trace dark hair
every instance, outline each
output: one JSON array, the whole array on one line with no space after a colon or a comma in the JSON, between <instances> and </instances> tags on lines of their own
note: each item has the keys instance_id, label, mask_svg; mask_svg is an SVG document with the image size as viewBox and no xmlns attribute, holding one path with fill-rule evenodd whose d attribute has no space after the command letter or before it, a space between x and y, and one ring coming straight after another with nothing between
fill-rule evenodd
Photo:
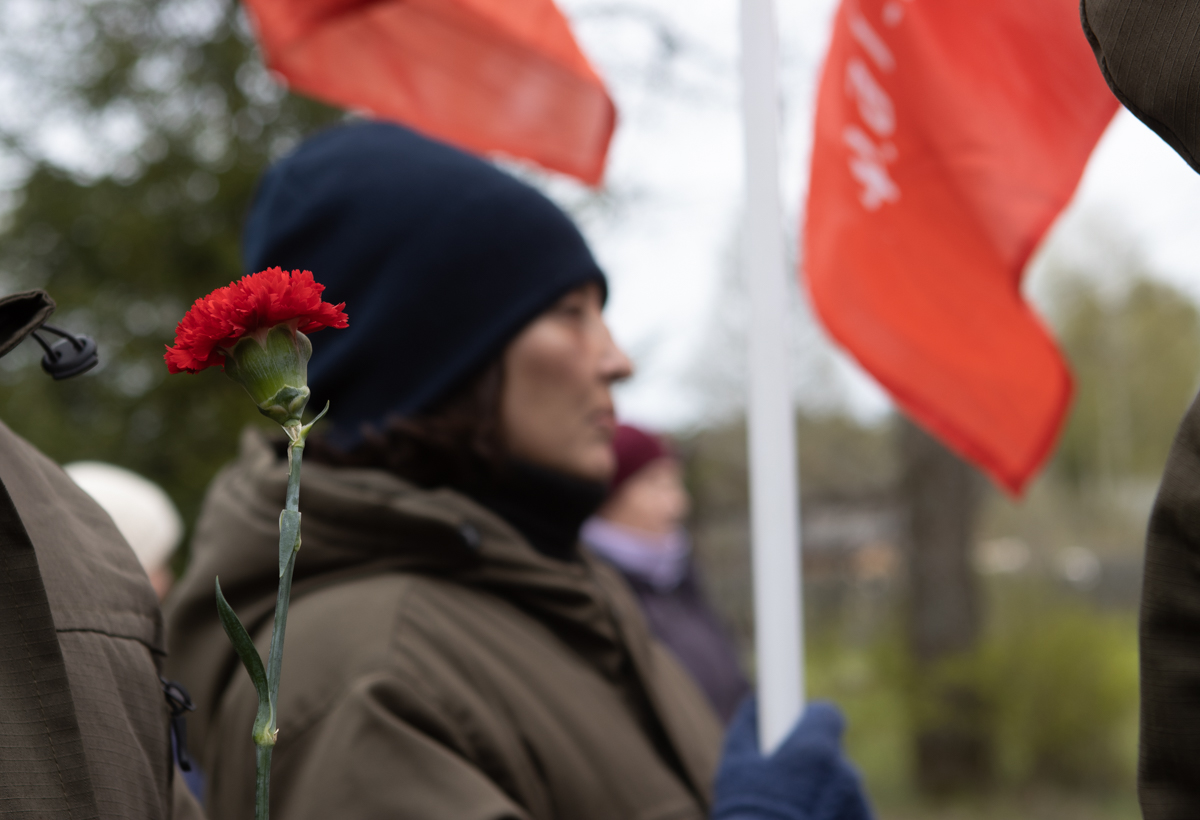
<instances>
[{"instance_id":1,"label":"dark hair","mask_svg":"<svg viewBox=\"0 0 1200 820\"><path fill-rule=\"evenodd\" d=\"M363 441L350 450L342 450L316 434L309 440L305 454L309 459L334 466L385 469L424 488L445 486L468 487L498 470L505 454L501 422L501 404L504 382L503 358L500 357L438 402L429 410L413 417L389 417L381 428L364 429Z\"/></svg>"}]
</instances>

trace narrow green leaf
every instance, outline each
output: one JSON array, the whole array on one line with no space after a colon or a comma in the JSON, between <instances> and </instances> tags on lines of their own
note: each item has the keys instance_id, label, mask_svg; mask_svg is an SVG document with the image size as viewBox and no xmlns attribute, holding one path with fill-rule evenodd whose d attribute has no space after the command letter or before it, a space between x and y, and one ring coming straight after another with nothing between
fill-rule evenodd
<instances>
[{"instance_id":1,"label":"narrow green leaf","mask_svg":"<svg viewBox=\"0 0 1200 820\"><path fill-rule=\"evenodd\" d=\"M263 704L269 705L270 698L267 678L261 656L240 620L223 595L218 578L216 582L216 596L220 619L225 631L252 680L260 701L260 711Z\"/></svg>"},{"instance_id":2,"label":"narrow green leaf","mask_svg":"<svg viewBox=\"0 0 1200 820\"><path fill-rule=\"evenodd\" d=\"M315 418L301 428L300 435L301 441L305 440L310 430L328 411L331 405L328 400L325 406Z\"/></svg>"},{"instance_id":3,"label":"narrow green leaf","mask_svg":"<svg viewBox=\"0 0 1200 820\"><path fill-rule=\"evenodd\" d=\"M279 524L280 529L279 552L279 574L281 578L288 563L300 547L301 514L297 511L284 509L281 513Z\"/></svg>"}]
</instances>

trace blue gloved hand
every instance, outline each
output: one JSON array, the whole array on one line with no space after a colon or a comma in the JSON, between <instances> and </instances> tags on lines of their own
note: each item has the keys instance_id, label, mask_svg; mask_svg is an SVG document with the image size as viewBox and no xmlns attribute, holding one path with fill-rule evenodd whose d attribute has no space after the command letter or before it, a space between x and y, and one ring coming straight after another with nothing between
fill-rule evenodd
<instances>
[{"instance_id":1,"label":"blue gloved hand","mask_svg":"<svg viewBox=\"0 0 1200 820\"><path fill-rule=\"evenodd\" d=\"M789 735L772 755L764 758L759 751L757 702L751 696L742 704L727 734L721 762L716 779L712 820L870 820L871 813L857 773L842 753L840 744L845 723L838 709L827 702L810 703Z\"/></svg>"}]
</instances>

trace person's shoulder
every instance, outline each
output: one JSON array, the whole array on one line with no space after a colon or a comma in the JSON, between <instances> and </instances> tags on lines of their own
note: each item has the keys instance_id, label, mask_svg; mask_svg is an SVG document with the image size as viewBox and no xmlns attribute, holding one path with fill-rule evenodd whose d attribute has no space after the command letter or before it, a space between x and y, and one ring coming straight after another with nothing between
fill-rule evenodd
<instances>
[{"instance_id":1,"label":"person's shoulder","mask_svg":"<svg viewBox=\"0 0 1200 820\"><path fill-rule=\"evenodd\" d=\"M288 654L301 662L311 660L312 670L341 670L344 675L396 667L398 657L414 649L452 651L457 631L469 630L471 621L494 616L494 605L487 595L455 580L434 574L396 570L382 570L326 583L293 599L288 623Z\"/></svg>"},{"instance_id":2,"label":"person's shoulder","mask_svg":"<svg viewBox=\"0 0 1200 820\"><path fill-rule=\"evenodd\" d=\"M58 630L91 631L140 642L157 652L162 650L162 628L157 599L137 558L107 513L56 464L0 421L0 480L36 553L41 575Z\"/></svg>"},{"instance_id":3,"label":"person's shoulder","mask_svg":"<svg viewBox=\"0 0 1200 820\"><path fill-rule=\"evenodd\" d=\"M327 638L338 638L343 649L364 653L387 652L399 622L407 618L408 610L425 595L431 580L414 573L384 570L347 573L345 577L326 579L310 591L295 590L300 594L293 596L289 617L289 651L294 636L305 643L323 641Z\"/></svg>"},{"instance_id":4,"label":"person's shoulder","mask_svg":"<svg viewBox=\"0 0 1200 820\"><path fill-rule=\"evenodd\" d=\"M360 573L349 572L343 579L333 579L294 599L289 617L289 652L293 635L305 635L303 640L323 642L339 639L345 649L364 655L387 657L416 642L438 644L457 624L462 627L477 619L497 617L496 610L506 608L487 593L453 578L435 573L386 568Z\"/></svg>"},{"instance_id":5,"label":"person's shoulder","mask_svg":"<svg viewBox=\"0 0 1200 820\"><path fill-rule=\"evenodd\" d=\"M281 698L288 700L279 713L290 723L305 724L317 719L356 689L360 682L386 680L395 691L436 688L434 669L448 669L458 666L453 659L471 650L467 639L472 624L485 617L480 594L452 580L433 575L400 571L383 571L332 582L293 598L289 616Z\"/></svg>"}]
</instances>

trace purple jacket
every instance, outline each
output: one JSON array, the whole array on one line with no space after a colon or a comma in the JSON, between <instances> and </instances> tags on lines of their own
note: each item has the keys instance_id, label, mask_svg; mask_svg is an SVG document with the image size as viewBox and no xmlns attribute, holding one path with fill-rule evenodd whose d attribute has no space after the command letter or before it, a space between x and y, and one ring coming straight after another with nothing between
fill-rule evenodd
<instances>
[{"instance_id":1,"label":"purple jacket","mask_svg":"<svg viewBox=\"0 0 1200 820\"><path fill-rule=\"evenodd\" d=\"M706 599L697 568L691 560L683 580L675 587L667 590L658 589L638 578L621 571L638 598L653 635L669 648L705 693L724 723L728 724L742 699L749 693L749 686L740 668L733 642L728 632Z\"/></svg>"}]
</instances>

